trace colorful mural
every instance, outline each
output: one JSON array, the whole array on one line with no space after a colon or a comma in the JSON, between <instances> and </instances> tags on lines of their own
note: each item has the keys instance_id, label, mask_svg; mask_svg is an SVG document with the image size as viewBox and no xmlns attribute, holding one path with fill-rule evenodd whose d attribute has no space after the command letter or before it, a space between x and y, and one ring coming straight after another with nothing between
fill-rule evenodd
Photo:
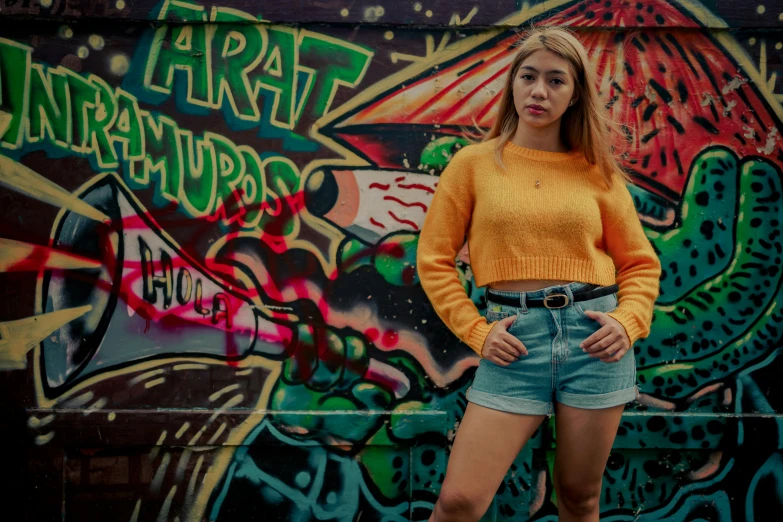
<instances>
[{"instance_id":1,"label":"colorful mural","mask_svg":"<svg viewBox=\"0 0 783 522\"><path fill-rule=\"evenodd\" d=\"M491 124L520 32L534 24L570 26L581 36L598 71L600 93L623 133L619 150L640 219L664 266L651 336L635 344L641 399L626 411L604 478L603 521L778 521L783 515L783 395L777 387L783 331L783 187L783 91L777 77L783 73L783 1L751 6L734 2L703 4L690 0L498 2L491 7L459 1L437 9L426 2L357 6L328 1L304 10L279 5L259 10L252 2L39 2L4 2L0 54L0 287L5 298L0 313L0 392L9 411L24 412L25 492L19 507L30 520L378 520L426 520L435 503L477 358L440 323L418 282L415 263L418 234L440 174L454 152ZM556 520L557 501L551 478L556 437L552 418L517 458L485 520ZM473 284L467 244L457 260L466 291L483 311L483 292Z\"/></svg>"}]
</instances>

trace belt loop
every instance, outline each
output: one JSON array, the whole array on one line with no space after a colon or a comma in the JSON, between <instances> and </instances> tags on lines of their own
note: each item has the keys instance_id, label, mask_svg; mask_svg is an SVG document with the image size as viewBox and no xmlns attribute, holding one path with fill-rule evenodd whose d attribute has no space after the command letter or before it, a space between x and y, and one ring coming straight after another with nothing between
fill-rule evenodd
<instances>
[{"instance_id":1,"label":"belt loop","mask_svg":"<svg viewBox=\"0 0 783 522\"><path fill-rule=\"evenodd\" d=\"M574 299L573 294L573 292L570 284L568 284L563 287L566 295L568 296L569 305L573 304Z\"/></svg>"},{"instance_id":2,"label":"belt loop","mask_svg":"<svg viewBox=\"0 0 783 522\"><path fill-rule=\"evenodd\" d=\"M529 312L526 302L527 293L525 292L520 292L520 313L525 314Z\"/></svg>"}]
</instances>

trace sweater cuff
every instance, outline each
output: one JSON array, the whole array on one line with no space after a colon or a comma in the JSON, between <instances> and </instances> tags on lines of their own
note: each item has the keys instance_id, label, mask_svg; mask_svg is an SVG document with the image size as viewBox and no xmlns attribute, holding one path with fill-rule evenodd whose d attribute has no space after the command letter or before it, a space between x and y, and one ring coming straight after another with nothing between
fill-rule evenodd
<instances>
[{"instance_id":1,"label":"sweater cuff","mask_svg":"<svg viewBox=\"0 0 783 522\"><path fill-rule=\"evenodd\" d=\"M635 341L642 337L646 337L647 333L646 329L641 325L636 317L632 313L627 310L618 309L614 311L606 314L617 320L624 328L629 338L631 346Z\"/></svg>"},{"instance_id":2,"label":"sweater cuff","mask_svg":"<svg viewBox=\"0 0 783 522\"><path fill-rule=\"evenodd\" d=\"M467 340L468 346L476 352L481 357L481 353L486 339L494 324L490 324L486 322L486 318L481 320L483 321L476 324L471 331Z\"/></svg>"}]
</instances>

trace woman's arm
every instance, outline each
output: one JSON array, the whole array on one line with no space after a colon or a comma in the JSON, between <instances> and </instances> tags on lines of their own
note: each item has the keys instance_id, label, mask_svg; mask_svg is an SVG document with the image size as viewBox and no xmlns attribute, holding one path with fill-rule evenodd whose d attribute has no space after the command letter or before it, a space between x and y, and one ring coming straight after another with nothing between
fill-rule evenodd
<instances>
[{"instance_id":1,"label":"woman's arm","mask_svg":"<svg viewBox=\"0 0 783 522\"><path fill-rule=\"evenodd\" d=\"M605 201L606 207L604 215L603 230L605 246L617 269L616 281L619 286L619 304L616 310L607 314L622 324L632 344L638 339L646 337L650 331L654 303L659 294L661 270L661 264L642 228L630 193L624 181L617 176Z\"/></svg>"},{"instance_id":2,"label":"woman's arm","mask_svg":"<svg viewBox=\"0 0 783 522\"><path fill-rule=\"evenodd\" d=\"M417 253L417 269L421 284L439 317L454 334L480 355L486 338L492 327L480 313L466 293L457 273L455 259L465 240L471 217L473 205L468 173L466 169L470 168L458 152L441 175L439 183L429 208L420 234Z\"/></svg>"}]
</instances>

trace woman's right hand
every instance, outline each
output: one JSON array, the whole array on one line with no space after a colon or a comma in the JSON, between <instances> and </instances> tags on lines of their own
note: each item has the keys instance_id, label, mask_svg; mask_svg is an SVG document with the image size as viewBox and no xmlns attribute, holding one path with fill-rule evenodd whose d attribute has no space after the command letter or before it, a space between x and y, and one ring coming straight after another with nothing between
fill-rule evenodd
<instances>
[{"instance_id":1,"label":"woman's right hand","mask_svg":"<svg viewBox=\"0 0 783 522\"><path fill-rule=\"evenodd\" d=\"M513 324L517 316L510 316L495 323L486 338L482 349L481 356L486 359L500 366L507 366L511 363L516 361L520 356L526 356L528 353L526 348L522 342L514 336L508 332L508 328Z\"/></svg>"}]
</instances>

